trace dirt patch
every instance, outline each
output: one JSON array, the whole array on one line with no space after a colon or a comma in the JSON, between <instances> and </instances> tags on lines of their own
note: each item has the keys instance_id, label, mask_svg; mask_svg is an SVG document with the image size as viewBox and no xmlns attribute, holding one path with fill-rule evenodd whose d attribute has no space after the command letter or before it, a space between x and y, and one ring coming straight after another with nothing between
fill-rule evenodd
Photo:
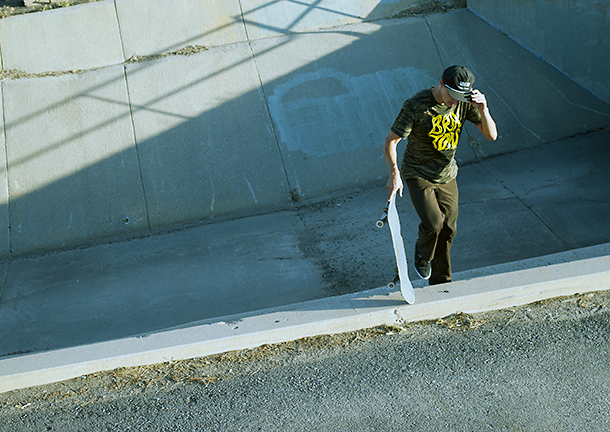
<instances>
[{"instance_id":1,"label":"dirt patch","mask_svg":"<svg viewBox=\"0 0 610 432\"><path fill-rule=\"evenodd\" d=\"M45 72L41 73L30 73L22 71L15 69L9 69L7 70L0 70L0 80L17 79L25 79L42 77L55 76L67 75L72 74L77 74L82 73L87 71L85 70L56 71Z\"/></svg>"},{"instance_id":2,"label":"dirt patch","mask_svg":"<svg viewBox=\"0 0 610 432\"><path fill-rule=\"evenodd\" d=\"M93 68L94 69L80 70L58 71L51 71L39 73L30 73L14 69L4 70L0 70L0 80L17 79L24 79L77 74L86 72L97 69ZM192 46L188 46L178 50L163 54L142 56L136 54L123 63L139 63L147 61L155 60L166 57L175 56L188 56L197 54L208 50L207 46L196 45Z\"/></svg>"},{"instance_id":3,"label":"dirt patch","mask_svg":"<svg viewBox=\"0 0 610 432\"><path fill-rule=\"evenodd\" d=\"M472 315L461 312L457 312L459 313L452 314L446 317L440 318L436 321L436 325L440 325L453 330L465 330L474 329L479 327L484 324L484 321L476 318Z\"/></svg>"},{"instance_id":4,"label":"dirt patch","mask_svg":"<svg viewBox=\"0 0 610 432\"><path fill-rule=\"evenodd\" d=\"M155 60L166 57L173 56L188 56L197 54L204 51L208 51L208 47L200 45L190 45L186 47L178 50L163 54L151 55L144 56L135 54L131 58L126 61L126 63L137 63L146 61Z\"/></svg>"},{"instance_id":5,"label":"dirt patch","mask_svg":"<svg viewBox=\"0 0 610 432\"><path fill-rule=\"evenodd\" d=\"M31 6L26 6L23 0L0 0L0 18L5 18L10 16L21 15L29 13L38 12L72 6L82 4L96 2L102 0L36 0L31 2Z\"/></svg>"},{"instance_id":6,"label":"dirt patch","mask_svg":"<svg viewBox=\"0 0 610 432\"><path fill-rule=\"evenodd\" d=\"M351 194L297 207L298 215L305 228L299 233L299 249L305 258L314 259L326 283L329 296L341 295L384 286L392 279L396 263L393 253L389 231L377 228L375 223L381 212L382 205L385 204L385 189L380 193L378 188L356 191Z\"/></svg>"},{"instance_id":7,"label":"dirt patch","mask_svg":"<svg viewBox=\"0 0 610 432\"><path fill-rule=\"evenodd\" d=\"M413 16L418 16L436 13L443 13L453 9L463 8L467 7L467 0L453 0L449 1L431 0L424 0L390 16L387 18L403 18Z\"/></svg>"}]
</instances>

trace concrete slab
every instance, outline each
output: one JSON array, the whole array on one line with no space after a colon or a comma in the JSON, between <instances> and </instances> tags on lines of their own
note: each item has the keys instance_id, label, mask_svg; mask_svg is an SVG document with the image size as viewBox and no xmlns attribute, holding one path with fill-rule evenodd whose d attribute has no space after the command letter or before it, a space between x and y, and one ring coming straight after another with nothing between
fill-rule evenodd
<instances>
[{"instance_id":1,"label":"concrete slab","mask_svg":"<svg viewBox=\"0 0 610 432\"><path fill-rule=\"evenodd\" d=\"M392 279L396 265L388 226L380 230L375 224L387 202L387 190L382 186L365 190L355 191L351 194L329 200L325 202L301 206L296 210L306 229L300 236L299 248L306 256L314 258L324 278L329 284L329 294L339 295L385 285ZM414 249L414 237L419 221L407 197L399 200L398 205L407 252ZM416 277L411 268L411 277Z\"/></svg>"},{"instance_id":2,"label":"concrete slab","mask_svg":"<svg viewBox=\"0 0 610 432\"><path fill-rule=\"evenodd\" d=\"M159 229L221 216L260 212L290 206L292 202L282 162L272 130L268 114L259 90L257 76L250 50L246 44L235 44L209 50L193 56L175 56L157 61L128 65L127 75L144 184L152 229Z\"/></svg>"},{"instance_id":3,"label":"concrete slab","mask_svg":"<svg viewBox=\"0 0 610 432\"><path fill-rule=\"evenodd\" d=\"M511 199L482 201L475 204L471 203L461 203L460 208L460 216L458 222L458 232L452 248L452 265L455 270L468 269L500 262L508 262L513 257L528 258L533 257L541 253L548 254L565 250L563 243L550 229L516 197Z\"/></svg>"},{"instance_id":4,"label":"concrete slab","mask_svg":"<svg viewBox=\"0 0 610 432\"><path fill-rule=\"evenodd\" d=\"M387 17L394 13L401 11L418 2L418 0L395 0L391 1L369 0L348 1L344 0L308 0L296 2L290 1L282 1L270 2L266 0L242 0L243 17L250 40L274 36L283 35L293 32L301 32L313 29L328 28L363 22L365 20L375 20Z\"/></svg>"},{"instance_id":5,"label":"concrete slab","mask_svg":"<svg viewBox=\"0 0 610 432\"><path fill-rule=\"evenodd\" d=\"M524 151L521 157L530 160L529 164L513 165L508 161L518 153L498 157L485 162L461 165L458 177L460 192L460 216L458 220L458 233L453 245L453 269L459 272L496 264L594 245L604 241L604 236L597 231L597 236L579 236L577 246L570 242L572 232L586 230L589 225L605 224L605 213L599 206L588 207L591 219L558 221L555 227L544 221L555 216L556 210L552 208L534 209L530 201L526 202L519 196L529 190L510 187L510 182L526 178L530 187L554 183L556 187L568 190L575 184L569 177L555 177L555 167L539 164L540 157L531 157L531 153ZM299 207L298 212L307 227L299 247L309 255L316 256L334 293L340 294L361 289L362 284L372 286L384 284L391 278L395 264L389 242L389 232L385 229L379 230L372 224L379 216L387 198L386 189L380 184L378 188L354 192L322 203ZM414 248L419 221L406 192L405 197L397 200L407 253L411 255ZM605 139L605 132L599 132L596 140L582 142L591 150L584 151L572 143L564 147L557 153L564 162L556 164L560 170L571 162L571 151L586 153L595 149ZM601 182L591 186L591 194L607 194ZM539 176L525 176L522 171L534 164ZM541 152L550 152L559 145L553 142L540 148ZM511 181L506 180L497 172L502 172L505 166ZM581 200L573 202L573 209L578 210ZM411 266L409 270L412 279L418 279ZM563 202L563 198L554 195L555 200ZM494 162L493 169L488 164Z\"/></svg>"},{"instance_id":6,"label":"concrete slab","mask_svg":"<svg viewBox=\"0 0 610 432\"><path fill-rule=\"evenodd\" d=\"M468 126L468 137L464 137L475 151L475 159L462 152L469 149L463 145L458 157L467 161L507 152L575 135L584 131L598 130L610 126L610 107L598 99L548 64L537 60L535 56L466 10L458 10L443 14L431 15L427 17L444 66L459 63L471 68L477 79L475 84L487 97L491 112L498 125L499 139L495 142L487 142L474 127Z\"/></svg>"},{"instance_id":7,"label":"concrete slab","mask_svg":"<svg viewBox=\"0 0 610 432\"><path fill-rule=\"evenodd\" d=\"M280 306L328 296L328 283L320 274L314 257L306 257L298 248L298 236L304 229L296 214L276 213L269 215L232 221L155 237L31 259L11 261L9 274L4 283L0 312L0 357L27 352L36 352L78 346L148 333L191 323L250 311L255 308Z\"/></svg>"},{"instance_id":8,"label":"concrete slab","mask_svg":"<svg viewBox=\"0 0 610 432\"><path fill-rule=\"evenodd\" d=\"M610 140L610 132L605 130L544 145L527 151L517 152L462 167L458 175L458 182L461 192L458 231L453 251L454 267L463 269L492 262L510 261L510 257L528 258L602 243L610 242L610 232L607 228L607 215L610 210L610 193L606 188L597 186L604 184L603 174L610 163L609 157L598 150Z\"/></svg>"},{"instance_id":9,"label":"concrete slab","mask_svg":"<svg viewBox=\"0 0 610 432\"><path fill-rule=\"evenodd\" d=\"M0 37L4 70L15 69L31 73L37 73L49 71L65 71L95 68L120 63L124 61L115 8L112 0L92 3L2 19L0 23Z\"/></svg>"},{"instance_id":10,"label":"concrete slab","mask_svg":"<svg viewBox=\"0 0 610 432\"><path fill-rule=\"evenodd\" d=\"M458 232L452 248L452 266L457 271L471 269L514 260L514 258L525 259L540 255L546 255L567 250L562 240L523 202L519 196L495 177L496 170L487 170L488 165L481 162L460 167L458 178L458 183L460 190L460 215L458 221ZM581 243L579 247L588 246L597 242ZM504 162L508 156L499 157Z\"/></svg>"},{"instance_id":11,"label":"concrete slab","mask_svg":"<svg viewBox=\"0 0 610 432\"><path fill-rule=\"evenodd\" d=\"M166 53L183 48L188 45L216 46L245 41L246 35L241 15L240 4L238 0L210 0L203 2L196 0L172 0L171 6L162 0L116 0L116 7L120 25L120 29L126 58L130 58L134 55L150 55Z\"/></svg>"},{"instance_id":12,"label":"concrete slab","mask_svg":"<svg viewBox=\"0 0 610 432\"><path fill-rule=\"evenodd\" d=\"M389 325L428 319L435 319L457 311L471 313L510 307L557 296L610 289L610 248L604 244L601 258L599 247L592 248L591 257L579 261L552 265L544 269L528 269L486 276L454 283L450 286L435 286L417 290L417 302L411 306L401 301L399 292L382 288L361 293L302 303L283 308L261 310L253 314L235 315L215 323L210 322L149 335L67 349L10 358L0 360L0 392L58 381L104 370L190 358L291 340L314 335L349 331L384 324Z\"/></svg>"},{"instance_id":13,"label":"concrete slab","mask_svg":"<svg viewBox=\"0 0 610 432\"><path fill-rule=\"evenodd\" d=\"M584 242L591 244L605 242L610 242L610 232L607 225L607 217L600 216L610 214L610 191L606 188L595 187L592 185L605 183L605 173L610 163L610 156L598 150L610 143L610 131L606 130L545 145L527 152L517 152L500 158L494 158L484 161L480 165L517 196L522 203L559 239L566 249L576 248ZM546 164L545 173L541 175L540 163ZM561 155L570 154L573 156L568 159Z\"/></svg>"},{"instance_id":14,"label":"concrete slab","mask_svg":"<svg viewBox=\"0 0 610 432\"><path fill-rule=\"evenodd\" d=\"M149 231L148 223L139 169L123 68L116 66L86 73L22 80L11 80L3 83L10 196L11 248L15 256L48 250L52 250Z\"/></svg>"},{"instance_id":15,"label":"concrete slab","mask_svg":"<svg viewBox=\"0 0 610 432\"><path fill-rule=\"evenodd\" d=\"M387 200L387 192L384 186L358 191L320 203L301 206L297 211L307 230L300 237L299 248L308 257L315 257L325 280L330 284L329 292L336 295L365 290L369 287L384 285L392 279L396 265L388 227L380 229L374 226ZM452 256L454 271L460 272L566 250L561 240L513 194L477 164L472 164L461 168L458 178L460 187L460 216L458 220L458 235L454 241ZM420 221L405 190L405 196L397 200L405 248L409 262L411 262ZM410 263L408 273L415 287L427 286L418 277ZM587 242L583 240L578 247L594 245L599 242Z\"/></svg>"},{"instance_id":16,"label":"concrete slab","mask_svg":"<svg viewBox=\"0 0 610 432\"><path fill-rule=\"evenodd\" d=\"M378 181L388 175L381 149L383 141L406 96L436 82L430 71L442 70L437 57L428 55L436 50L423 19L409 19L335 28L332 32L316 32L255 41L252 45L256 55L258 68L291 184L302 199L308 199ZM417 44L410 43L416 38Z\"/></svg>"},{"instance_id":17,"label":"concrete slab","mask_svg":"<svg viewBox=\"0 0 610 432\"><path fill-rule=\"evenodd\" d=\"M530 0L517 3L498 0L469 0L468 5L469 9L527 49L568 75L575 81L610 105L610 90L607 85L607 71L610 67L610 60L599 53L610 51L610 43L607 37L608 28L610 28L610 3L606 0L592 0L585 2L558 2L550 0Z\"/></svg>"}]
</instances>

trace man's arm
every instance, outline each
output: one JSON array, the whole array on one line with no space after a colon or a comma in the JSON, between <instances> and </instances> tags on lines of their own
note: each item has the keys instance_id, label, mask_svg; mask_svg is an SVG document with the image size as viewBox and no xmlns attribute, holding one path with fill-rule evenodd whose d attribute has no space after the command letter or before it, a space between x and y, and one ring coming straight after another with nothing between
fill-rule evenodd
<instances>
[{"instance_id":1,"label":"man's arm","mask_svg":"<svg viewBox=\"0 0 610 432\"><path fill-rule=\"evenodd\" d=\"M482 123L476 126L485 137L487 139L492 141L496 140L498 135L496 125L494 121L489 112L485 96L481 92L477 90L473 90L471 96L471 104L479 110L482 119Z\"/></svg>"},{"instance_id":2,"label":"man's arm","mask_svg":"<svg viewBox=\"0 0 610 432\"><path fill-rule=\"evenodd\" d=\"M388 203L394 191L397 191L402 198L403 184L397 162L397 153L396 148L398 143L402 138L391 131L390 130L384 141L383 150L389 174L389 179L386 186L388 193Z\"/></svg>"}]
</instances>

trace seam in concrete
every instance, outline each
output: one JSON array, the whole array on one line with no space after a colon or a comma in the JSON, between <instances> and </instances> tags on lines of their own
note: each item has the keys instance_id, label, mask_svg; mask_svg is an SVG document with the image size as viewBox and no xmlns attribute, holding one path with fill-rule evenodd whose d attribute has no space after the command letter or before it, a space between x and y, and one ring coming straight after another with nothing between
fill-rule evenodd
<instances>
[{"instance_id":1,"label":"seam in concrete","mask_svg":"<svg viewBox=\"0 0 610 432\"><path fill-rule=\"evenodd\" d=\"M541 79L545 80L549 86L553 88L566 102L568 104L584 110L589 111L598 115L610 118L610 115L597 110L595 110L584 105L578 104L573 102L556 86L546 77L542 75Z\"/></svg>"},{"instance_id":2,"label":"seam in concrete","mask_svg":"<svg viewBox=\"0 0 610 432\"><path fill-rule=\"evenodd\" d=\"M2 305L2 300L3 294L6 284L6 282L8 278L10 263L11 265L11 260L8 260L7 263L6 268L2 282L2 284L0 287L0 305Z\"/></svg>"},{"instance_id":3,"label":"seam in concrete","mask_svg":"<svg viewBox=\"0 0 610 432\"><path fill-rule=\"evenodd\" d=\"M148 233L151 234L151 227L149 209L144 181L142 171L142 167L134 119L132 102L131 99L127 74L127 62L124 43L121 28L121 24L117 6L116 0L113 0L113 3L116 17L117 27L123 55L123 74L127 96L127 101L129 109L129 116L133 134L134 146L138 168L138 172L141 184L147 222Z\"/></svg>"},{"instance_id":4,"label":"seam in concrete","mask_svg":"<svg viewBox=\"0 0 610 432\"><path fill-rule=\"evenodd\" d=\"M260 91L269 120L281 162L283 167L284 173L292 199L293 206L296 206L298 199L296 199L297 189L293 190L283 154L281 150L281 146L278 134L272 117L270 108L267 99L262 79L260 73L257 61L257 57L252 46L252 42L248 33L248 29L245 23L245 19L241 0L238 1L241 19L249 49L251 54L255 69Z\"/></svg>"},{"instance_id":5,"label":"seam in concrete","mask_svg":"<svg viewBox=\"0 0 610 432\"><path fill-rule=\"evenodd\" d=\"M9 263L12 257L12 240L11 217L11 199L9 183L9 171L8 145L7 140L5 107L4 92L4 82L0 82L0 91L2 114L2 125L4 140L4 156L6 179L7 215L7 227L8 247L7 256ZM0 291L0 299L1 297L2 291Z\"/></svg>"},{"instance_id":6,"label":"seam in concrete","mask_svg":"<svg viewBox=\"0 0 610 432\"><path fill-rule=\"evenodd\" d=\"M465 134L468 144L468 146L472 152L472 153L474 157L474 161L471 163L477 163L481 161L482 159L480 158L478 153L480 152L482 153L480 149L480 144L475 145L475 143L480 143L477 138L471 135L471 134L468 128L464 127L462 130L462 134Z\"/></svg>"},{"instance_id":7,"label":"seam in concrete","mask_svg":"<svg viewBox=\"0 0 610 432\"><path fill-rule=\"evenodd\" d=\"M479 167L485 171L507 190L515 198L537 218L550 233L561 243L565 250L570 250L570 247L564 241L545 221L542 217L523 201L523 199L519 196L496 177L495 175L479 163Z\"/></svg>"},{"instance_id":8,"label":"seam in concrete","mask_svg":"<svg viewBox=\"0 0 610 432\"><path fill-rule=\"evenodd\" d=\"M113 0L113 3L116 17L117 27L121 48L123 55L123 61L126 61L125 47L122 35L120 19L116 2L116 0Z\"/></svg>"},{"instance_id":9,"label":"seam in concrete","mask_svg":"<svg viewBox=\"0 0 610 432\"><path fill-rule=\"evenodd\" d=\"M561 243L565 250L569 250L570 248L568 244L566 244L564 240L553 230L551 226L548 225L544 219L529 206L519 197L516 194L515 196L531 213L533 215L540 221L557 240Z\"/></svg>"},{"instance_id":10,"label":"seam in concrete","mask_svg":"<svg viewBox=\"0 0 610 432\"><path fill-rule=\"evenodd\" d=\"M427 18L424 18L424 22L425 22L436 50L439 58L440 63L444 70L446 66L444 65L441 53L435 37L433 33L429 22Z\"/></svg>"},{"instance_id":11,"label":"seam in concrete","mask_svg":"<svg viewBox=\"0 0 610 432\"><path fill-rule=\"evenodd\" d=\"M149 210L145 185L142 171L141 156L140 158L139 148L135 125L132 105L127 74L127 65L123 65L123 70L128 103L129 109L129 115L132 129L133 133L134 145L138 167L138 171L141 184L142 191L144 202L145 210L147 221L148 233L151 234L151 226Z\"/></svg>"},{"instance_id":12,"label":"seam in concrete","mask_svg":"<svg viewBox=\"0 0 610 432\"><path fill-rule=\"evenodd\" d=\"M544 139L529 128L522 122L510 105L510 104L505 101L500 95L500 94L495 91L492 86L489 86L489 90L494 93L495 97L505 106L514 117L518 124L528 132L536 138L543 144L546 143Z\"/></svg>"}]
</instances>

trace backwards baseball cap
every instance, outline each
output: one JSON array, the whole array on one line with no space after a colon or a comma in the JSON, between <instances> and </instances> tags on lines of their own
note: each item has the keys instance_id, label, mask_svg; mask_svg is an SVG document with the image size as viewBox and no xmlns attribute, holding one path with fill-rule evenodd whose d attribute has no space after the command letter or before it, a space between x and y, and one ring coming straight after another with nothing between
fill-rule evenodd
<instances>
[{"instance_id":1,"label":"backwards baseball cap","mask_svg":"<svg viewBox=\"0 0 610 432\"><path fill-rule=\"evenodd\" d=\"M474 84L475 78L472 72L463 66L455 65L447 68L443 73L442 78L444 85L452 97L458 101L469 102L473 84Z\"/></svg>"}]
</instances>

